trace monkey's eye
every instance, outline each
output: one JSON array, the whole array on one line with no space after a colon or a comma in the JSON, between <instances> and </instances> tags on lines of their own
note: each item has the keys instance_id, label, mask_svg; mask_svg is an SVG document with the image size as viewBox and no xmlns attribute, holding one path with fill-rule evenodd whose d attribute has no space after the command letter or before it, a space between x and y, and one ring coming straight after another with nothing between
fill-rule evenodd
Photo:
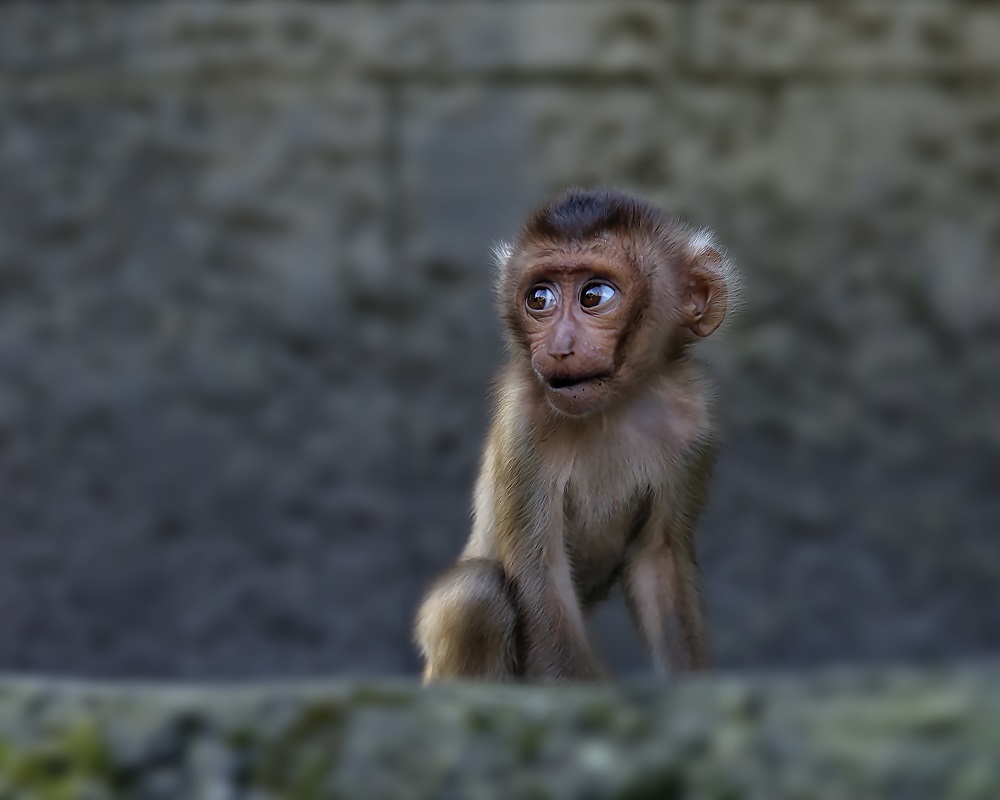
<instances>
[{"instance_id":1,"label":"monkey's eye","mask_svg":"<svg viewBox=\"0 0 1000 800\"><path fill-rule=\"evenodd\" d=\"M555 306L556 302L556 297L554 292L549 288L542 286L537 286L529 291L526 300L526 304L529 309L540 312L549 310Z\"/></svg>"},{"instance_id":2,"label":"monkey's eye","mask_svg":"<svg viewBox=\"0 0 1000 800\"><path fill-rule=\"evenodd\" d=\"M608 302L615 296L616 290L611 285L601 282L593 282L586 285L583 289L580 296L580 303L585 308L595 308Z\"/></svg>"}]
</instances>

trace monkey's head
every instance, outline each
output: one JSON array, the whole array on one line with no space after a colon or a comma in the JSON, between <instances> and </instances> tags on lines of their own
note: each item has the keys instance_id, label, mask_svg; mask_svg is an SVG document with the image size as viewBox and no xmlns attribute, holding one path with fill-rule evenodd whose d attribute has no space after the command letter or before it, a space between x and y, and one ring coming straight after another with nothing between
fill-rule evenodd
<instances>
[{"instance_id":1,"label":"monkey's head","mask_svg":"<svg viewBox=\"0 0 1000 800\"><path fill-rule=\"evenodd\" d=\"M513 352L522 354L551 407L564 414L578 416L603 410L678 359L692 340L714 333L725 317L732 288L732 272L708 233L693 230L644 201L618 191L571 189L533 213L511 246L502 245L496 249L501 269L499 288L501 310Z\"/></svg>"}]
</instances>

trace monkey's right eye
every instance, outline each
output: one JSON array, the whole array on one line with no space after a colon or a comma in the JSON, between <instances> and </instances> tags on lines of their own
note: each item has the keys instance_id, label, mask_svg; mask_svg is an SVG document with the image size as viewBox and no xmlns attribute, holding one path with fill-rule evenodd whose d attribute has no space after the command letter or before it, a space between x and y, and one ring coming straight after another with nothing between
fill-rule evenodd
<instances>
[{"instance_id":1,"label":"monkey's right eye","mask_svg":"<svg viewBox=\"0 0 1000 800\"><path fill-rule=\"evenodd\" d=\"M555 306L556 302L556 297L554 292L549 288L543 286L539 286L530 290L526 299L526 304L529 309L540 312L549 310Z\"/></svg>"}]
</instances>

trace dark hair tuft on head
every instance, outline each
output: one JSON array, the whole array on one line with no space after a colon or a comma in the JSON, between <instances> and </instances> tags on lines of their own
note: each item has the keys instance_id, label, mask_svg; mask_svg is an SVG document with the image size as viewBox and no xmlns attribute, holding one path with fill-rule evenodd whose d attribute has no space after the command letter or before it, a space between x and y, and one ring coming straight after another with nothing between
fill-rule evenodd
<instances>
[{"instance_id":1,"label":"dark hair tuft on head","mask_svg":"<svg viewBox=\"0 0 1000 800\"><path fill-rule=\"evenodd\" d=\"M558 241L569 241L591 238L603 232L611 232L630 229L642 224L657 224L661 222L658 210L643 201L617 190L604 188L592 189L573 188L568 190L535 212L527 221L523 235L529 237L542 237Z\"/></svg>"}]
</instances>

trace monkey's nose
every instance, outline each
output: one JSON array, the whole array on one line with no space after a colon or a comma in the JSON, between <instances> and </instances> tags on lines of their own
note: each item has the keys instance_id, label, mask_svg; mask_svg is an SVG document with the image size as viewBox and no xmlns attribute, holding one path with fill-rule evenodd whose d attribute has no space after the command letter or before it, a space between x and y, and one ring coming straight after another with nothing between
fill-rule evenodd
<instances>
[{"instance_id":1,"label":"monkey's nose","mask_svg":"<svg viewBox=\"0 0 1000 800\"><path fill-rule=\"evenodd\" d=\"M562 360L574 354L574 338L571 336L559 336L550 341L547 349L549 356L558 360Z\"/></svg>"}]
</instances>

